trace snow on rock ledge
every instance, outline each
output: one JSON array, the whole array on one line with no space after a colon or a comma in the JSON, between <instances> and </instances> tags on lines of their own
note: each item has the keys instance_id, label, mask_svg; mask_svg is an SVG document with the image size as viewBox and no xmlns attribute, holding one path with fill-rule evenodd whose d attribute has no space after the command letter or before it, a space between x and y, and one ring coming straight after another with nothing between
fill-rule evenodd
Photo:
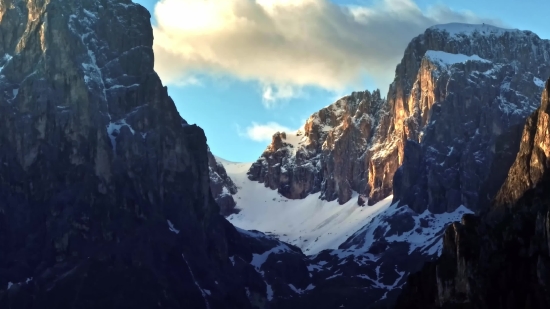
<instances>
[{"instance_id":1,"label":"snow on rock ledge","mask_svg":"<svg viewBox=\"0 0 550 309\"><path fill-rule=\"evenodd\" d=\"M520 30L514 29L507 29L494 26L487 24L476 24L454 23L449 23L447 24L442 24L433 26L429 28L429 29L447 32L450 36L456 36L461 35L468 36L476 34L481 35L492 35L499 36L509 32L520 32Z\"/></svg>"},{"instance_id":2,"label":"snow on rock ledge","mask_svg":"<svg viewBox=\"0 0 550 309\"><path fill-rule=\"evenodd\" d=\"M478 57L480 56L474 55L470 56L462 54L454 54L441 51L427 50L424 56L434 62L437 62L442 65L447 66L453 65L459 63L464 63L468 61L476 61L490 63L491 61Z\"/></svg>"}]
</instances>

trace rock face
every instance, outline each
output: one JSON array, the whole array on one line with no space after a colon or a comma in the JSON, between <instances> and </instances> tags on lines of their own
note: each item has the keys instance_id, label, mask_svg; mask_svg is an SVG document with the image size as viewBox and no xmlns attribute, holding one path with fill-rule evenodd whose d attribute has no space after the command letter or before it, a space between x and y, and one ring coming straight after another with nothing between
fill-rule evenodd
<instances>
[{"instance_id":1,"label":"rock face","mask_svg":"<svg viewBox=\"0 0 550 309\"><path fill-rule=\"evenodd\" d=\"M384 103L379 91L356 92L313 114L307 121L303 128L294 133L288 132L280 132L275 134L271 143L261 157L251 167L248 174L251 180L263 182L265 186L278 191L285 197L295 199L304 198L309 194L321 191L321 198L328 200L338 200L341 204L347 202L351 197L353 191L364 192L367 185L368 164L364 157L370 143L373 138Z\"/></svg>"},{"instance_id":2,"label":"rock face","mask_svg":"<svg viewBox=\"0 0 550 309\"><path fill-rule=\"evenodd\" d=\"M236 204L232 196L237 193L237 188L230 177L228 175L222 163L216 160L215 156L208 150L209 177L210 179L210 189L212 194L220 208L220 214L227 216L237 212L235 208Z\"/></svg>"},{"instance_id":3,"label":"rock face","mask_svg":"<svg viewBox=\"0 0 550 309\"><path fill-rule=\"evenodd\" d=\"M211 192L210 173L216 173L230 191L233 187L224 177L223 169L217 165L210 169L206 139L200 127L187 124L179 115L174 104L154 70L153 39L150 16L146 9L127 0L0 0L0 125L0 308L267 308L274 291L282 298L294 292L283 281L305 290L304 279L308 272L300 250L264 236L237 230L223 218ZM253 257L264 254L266 261L257 261Z\"/></svg>"},{"instance_id":4,"label":"rock face","mask_svg":"<svg viewBox=\"0 0 550 309\"><path fill-rule=\"evenodd\" d=\"M550 140L548 135L550 112L549 104L550 86L549 80L543 93L541 107L527 119L524 128L519 152L510 170L507 178L494 200L489 211L485 212L481 217L465 216L460 223L453 224L445 233L443 254L437 262L425 266L421 273L411 276L407 285L399 300L396 308L546 308L550 306L550 237L550 210L548 202L550 198L549 156Z\"/></svg>"},{"instance_id":5,"label":"rock face","mask_svg":"<svg viewBox=\"0 0 550 309\"><path fill-rule=\"evenodd\" d=\"M523 121L539 104L543 80L550 75L550 66L540 64L550 57L550 43L528 31L508 30L485 25L449 24L431 27L409 44L384 101L378 91L355 93L312 115L302 130L295 134L276 134L271 144L249 171L249 179L258 181L290 198L302 198L308 194L321 191L324 199L345 202L350 199L352 190L369 197L369 206L393 193L396 200L420 213L427 208L434 213L453 211L462 205L477 211L492 198L505 177L503 173L513 162Z\"/></svg>"},{"instance_id":6,"label":"rock face","mask_svg":"<svg viewBox=\"0 0 550 309\"><path fill-rule=\"evenodd\" d=\"M550 75L550 67L544 62L550 55L550 43L527 31L506 30L489 26L474 26L451 24L432 27L424 35L414 39L405 52L405 57L397 69L397 77L390 89L389 103L394 111L405 110L404 120L393 122L404 126L394 126L395 131L402 131L409 141L404 146L399 144L399 152L404 162L394 178L394 200L407 205L420 212L427 208L436 213L452 211L462 204L476 212L486 206L506 177L505 173L513 162L519 146L519 139L524 120L538 105L544 79Z\"/></svg>"}]
</instances>

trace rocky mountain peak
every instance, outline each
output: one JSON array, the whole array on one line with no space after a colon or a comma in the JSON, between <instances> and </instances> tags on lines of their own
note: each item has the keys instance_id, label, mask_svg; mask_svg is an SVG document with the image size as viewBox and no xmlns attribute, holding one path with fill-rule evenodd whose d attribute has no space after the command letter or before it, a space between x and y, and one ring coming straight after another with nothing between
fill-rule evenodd
<instances>
[{"instance_id":1,"label":"rocky mountain peak","mask_svg":"<svg viewBox=\"0 0 550 309\"><path fill-rule=\"evenodd\" d=\"M287 198L303 198L309 194L321 191L323 198L330 200L338 199L342 204L351 198L352 191L364 191L366 180L363 173L365 169L364 163L358 161L352 162L345 159L347 155L357 159L367 148L368 142L372 139L377 123L375 115L380 112L384 101L378 91L356 92L340 99L310 116L303 127L296 132L276 133L271 143L258 161L253 164L248 174L250 179L262 182L271 189L276 189Z\"/></svg>"},{"instance_id":2,"label":"rocky mountain peak","mask_svg":"<svg viewBox=\"0 0 550 309\"><path fill-rule=\"evenodd\" d=\"M250 179L258 181L290 198L302 198L309 194L321 191L321 198L343 202L350 200L353 190L368 197L370 205L396 192L395 200L420 212L427 207L433 212L452 211L461 205L476 210L485 205L498 189L497 184L506 176L497 172L493 178L488 171L491 166L506 166L512 164L514 152L519 145L514 136L521 134L521 125L529 114L537 107L544 79L550 74L550 67L544 61L550 57L550 44L529 31L499 28L489 25L453 24L432 26L410 42L396 71L395 79L389 88L387 99L382 99L379 92L358 92L343 98L313 114L304 125L301 137L291 134L298 141L292 151L283 150L281 144L272 143L249 171ZM407 143L411 143L410 152L406 153ZM396 176L397 168L402 165L401 171Z\"/></svg>"},{"instance_id":3,"label":"rocky mountain peak","mask_svg":"<svg viewBox=\"0 0 550 309\"><path fill-rule=\"evenodd\" d=\"M487 205L507 175L503 172L512 164L518 149L522 125L529 114L536 108L543 82L550 74L550 69L544 60L549 56L550 43L527 31L499 29L485 25L466 26L453 24L431 28L411 42L397 71L401 72L391 86L395 94L387 99L394 109L404 110L402 126L394 126L394 130L417 146L408 148L403 143L399 144L399 153L403 154L402 166L395 176L394 187L394 198L418 211L422 211L427 206L433 212L451 211L461 205L477 211ZM414 81L407 74L411 69L418 72Z\"/></svg>"}]
</instances>

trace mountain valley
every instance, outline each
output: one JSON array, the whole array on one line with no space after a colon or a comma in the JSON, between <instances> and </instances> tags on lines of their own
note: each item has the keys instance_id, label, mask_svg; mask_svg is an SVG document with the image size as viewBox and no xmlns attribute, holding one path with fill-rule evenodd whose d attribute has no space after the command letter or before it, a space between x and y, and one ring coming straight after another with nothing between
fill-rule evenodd
<instances>
[{"instance_id":1,"label":"mountain valley","mask_svg":"<svg viewBox=\"0 0 550 309\"><path fill-rule=\"evenodd\" d=\"M456 23L432 26L409 42L386 97L379 90L355 92L312 114L297 132L277 132L256 162L231 163L212 154L203 130L183 119L154 68L153 31L148 10L130 0L0 0L0 150L0 308L196 308L200 309L245 308L545 308L550 305L549 220L547 196L549 82L543 83L550 75L550 43L530 31Z\"/></svg>"}]
</instances>

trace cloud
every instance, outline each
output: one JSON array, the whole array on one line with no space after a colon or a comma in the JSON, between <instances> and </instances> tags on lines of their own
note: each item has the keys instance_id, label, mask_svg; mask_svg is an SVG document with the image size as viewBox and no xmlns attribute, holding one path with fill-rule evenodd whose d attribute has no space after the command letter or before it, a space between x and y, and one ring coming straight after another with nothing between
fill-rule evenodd
<instances>
[{"instance_id":1,"label":"cloud","mask_svg":"<svg viewBox=\"0 0 550 309\"><path fill-rule=\"evenodd\" d=\"M251 122L253 123L243 131L237 124L237 129L239 136L251 139L251 140L259 142L271 142L273 134L277 132L287 132L287 133L296 131L275 122L270 122L263 124L259 124L255 122Z\"/></svg>"},{"instance_id":2,"label":"cloud","mask_svg":"<svg viewBox=\"0 0 550 309\"><path fill-rule=\"evenodd\" d=\"M283 85L263 84L262 87L262 99L263 105L267 108L273 107L278 104L289 100L293 98L297 98L303 96L303 93L300 87L295 87L291 85Z\"/></svg>"},{"instance_id":3,"label":"cloud","mask_svg":"<svg viewBox=\"0 0 550 309\"><path fill-rule=\"evenodd\" d=\"M174 85L182 87L189 86L203 86L203 83L197 77L193 76L183 76L178 79L178 80L173 82Z\"/></svg>"},{"instance_id":4,"label":"cloud","mask_svg":"<svg viewBox=\"0 0 550 309\"><path fill-rule=\"evenodd\" d=\"M411 0L381 0L370 6L342 6L326 0L160 0L154 9L157 24L154 28L155 39L156 69L166 83L174 83L196 74L208 74L214 76L231 76L246 80L257 81L264 86L263 101L267 107L279 100L292 98L302 86L315 86L338 92L350 87L361 87L361 77L368 74L380 88L385 89L393 77L395 67L402 57L404 49L410 40L431 25L452 22L483 23L503 25L499 20L481 18L468 11L455 11L443 5L432 6L424 12Z\"/></svg>"}]
</instances>

